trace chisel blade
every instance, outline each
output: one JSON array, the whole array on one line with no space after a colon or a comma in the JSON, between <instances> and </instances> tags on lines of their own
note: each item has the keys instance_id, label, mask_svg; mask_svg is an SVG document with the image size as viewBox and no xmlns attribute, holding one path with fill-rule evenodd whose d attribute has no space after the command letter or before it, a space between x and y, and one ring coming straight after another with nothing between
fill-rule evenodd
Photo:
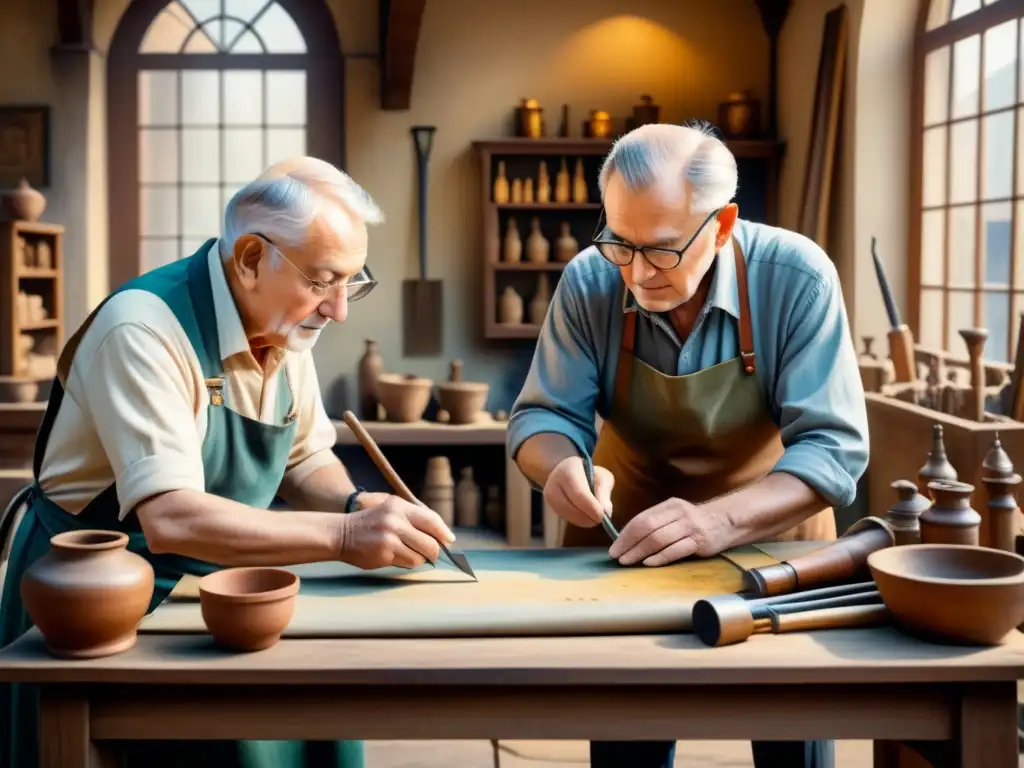
<instances>
[{"instance_id":1,"label":"chisel blade","mask_svg":"<svg viewBox=\"0 0 1024 768\"><path fill-rule=\"evenodd\" d=\"M456 567L465 574L471 577L474 581L478 581L472 568L469 563L468 559L464 553L458 550L453 550L441 543L441 548Z\"/></svg>"}]
</instances>

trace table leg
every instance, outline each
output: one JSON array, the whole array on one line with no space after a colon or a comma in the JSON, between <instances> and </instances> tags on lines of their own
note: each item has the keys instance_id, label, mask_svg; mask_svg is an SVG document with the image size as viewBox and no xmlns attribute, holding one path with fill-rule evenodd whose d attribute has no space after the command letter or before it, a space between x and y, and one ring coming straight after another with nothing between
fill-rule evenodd
<instances>
[{"instance_id":1,"label":"table leg","mask_svg":"<svg viewBox=\"0 0 1024 768\"><path fill-rule=\"evenodd\" d=\"M532 541L531 531L532 515L532 489L527 479L519 469L515 462L506 452L506 489L505 522L507 543L511 547L525 547L530 545Z\"/></svg>"},{"instance_id":2,"label":"table leg","mask_svg":"<svg viewBox=\"0 0 1024 768\"><path fill-rule=\"evenodd\" d=\"M1016 681L971 684L963 686L960 698L958 744L959 760L953 763L957 768L1016 768L1018 764L1017 699Z\"/></svg>"},{"instance_id":3,"label":"table leg","mask_svg":"<svg viewBox=\"0 0 1024 768\"><path fill-rule=\"evenodd\" d=\"M118 768L119 764L110 746L92 741L89 728L89 704L83 692L72 688L46 685L41 686L39 730L40 753L39 768Z\"/></svg>"}]
</instances>

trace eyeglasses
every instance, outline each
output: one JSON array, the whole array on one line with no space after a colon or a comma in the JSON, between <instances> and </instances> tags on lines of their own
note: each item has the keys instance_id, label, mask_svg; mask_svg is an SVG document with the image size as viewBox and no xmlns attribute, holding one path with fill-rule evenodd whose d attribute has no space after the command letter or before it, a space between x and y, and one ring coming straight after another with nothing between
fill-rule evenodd
<instances>
[{"instance_id":1,"label":"eyeglasses","mask_svg":"<svg viewBox=\"0 0 1024 768\"><path fill-rule=\"evenodd\" d=\"M605 212L602 206L593 240L593 243L606 260L619 267L629 266L638 252L657 270L666 271L673 269L681 263L684 255L707 225L719 215L721 208L711 212L684 246L678 250L659 247L635 245L614 237L607 227L605 221Z\"/></svg>"},{"instance_id":2,"label":"eyeglasses","mask_svg":"<svg viewBox=\"0 0 1024 768\"><path fill-rule=\"evenodd\" d=\"M352 276L327 282L312 279L288 258L274 241L260 233L251 233L264 240L273 247L284 260L309 283L312 293L319 297L326 297L336 289L345 288L347 302L354 302L366 297L378 284L367 265L359 272Z\"/></svg>"}]
</instances>

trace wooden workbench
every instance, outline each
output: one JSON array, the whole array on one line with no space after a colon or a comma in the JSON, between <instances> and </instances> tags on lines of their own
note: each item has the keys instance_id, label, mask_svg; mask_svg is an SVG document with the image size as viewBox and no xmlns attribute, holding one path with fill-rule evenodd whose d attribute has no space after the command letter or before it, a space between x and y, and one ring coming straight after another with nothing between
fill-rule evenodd
<instances>
[{"instance_id":1,"label":"wooden workbench","mask_svg":"<svg viewBox=\"0 0 1024 768\"><path fill-rule=\"evenodd\" d=\"M218 650L206 636L147 635L123 655L92 661L58 661L47 656L35 629L0 653L0 680L42 683L41 768L96 768L114 765L115 740L186 739L698 739L817 739L932 740L962 768L1009 768L1017 765L1016 678L1024 676L1024 639L1016 632L1004 646L978 650L924 644L887 627L759 637L739 645L715 649L703 647L692 635L388 640L286 640L259 654L235 654ZM885 748L876 748L876 765L890 767Z\"/></svg>"}]
</instances>

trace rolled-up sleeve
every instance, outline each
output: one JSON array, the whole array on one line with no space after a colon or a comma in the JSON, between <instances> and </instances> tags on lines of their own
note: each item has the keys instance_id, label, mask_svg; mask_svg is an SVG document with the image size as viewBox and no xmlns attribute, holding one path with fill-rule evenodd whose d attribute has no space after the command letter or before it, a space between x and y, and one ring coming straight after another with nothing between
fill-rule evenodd
<instances>
[{"instance_id":1,"label":"rolled-up sleeve","mask_svg":"<svg viewBox=\"0 0 1024 768\"><path fill-rule=\"evenodd\" d=\"M576 264L570 262L555 289L548 313L540 331L531 366L524 385L512 409L508 426L507 443L510 454L514 458L525 441L536 434L557 433L569 439L582 454L590 455L596 442L595 419L595 405L599 390L599 364L591 326L584 314L580 274Z\"/></svg>"},{"instance_id":2,"label":"rolled-up sleeve","mask_svg":"<svg viewBox=\"0 0 1024 768\"><path fill-rule=\"evenodd\" d=\"M775 392L775 405L785 452L772 470L799 477L835 507L847 506L855 500L857 483L868 464L869 444L865 398L838 277L827 273L808 282L807 288L799 293L785 326L787 331L779 353Z\"/></svg>"}]
</instances>

